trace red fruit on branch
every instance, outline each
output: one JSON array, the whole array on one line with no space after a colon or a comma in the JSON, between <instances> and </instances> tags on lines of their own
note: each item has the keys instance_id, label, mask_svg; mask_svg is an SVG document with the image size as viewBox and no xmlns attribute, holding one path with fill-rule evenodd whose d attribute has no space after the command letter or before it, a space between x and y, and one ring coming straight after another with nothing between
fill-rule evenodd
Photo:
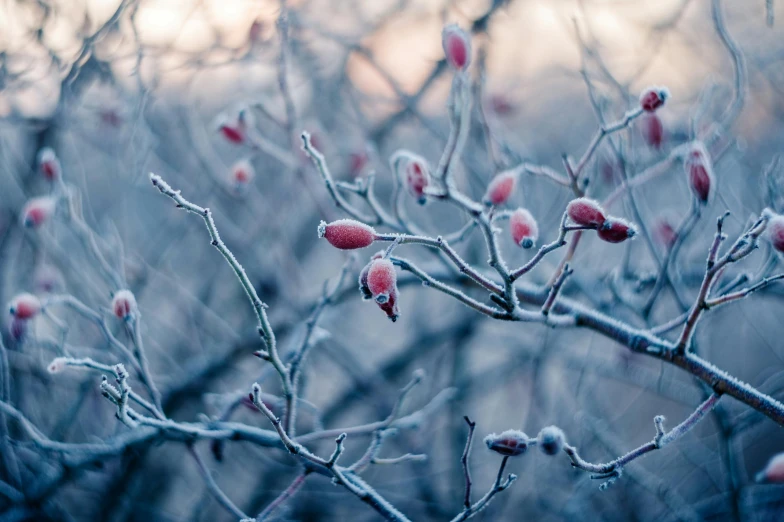
<instances>
[{"instance_id":1,"label":"red fruit on branch","mask_svg":"<svg viewBox=\"0 0 784 522\"><path fill-rule=\"evenodd\" d=\"M664 87L649 87L640 94L640 105L643 110L647 112L653 112L662 106L669 97L669 91Z\"/></svg>"},{"instance_id":2,"label":"red fruit on branch","mask_svg":"<svg viewBox=\"0 0 784 522\"><path fill-rule=\"evenodd\" d=\"M61 175L61 165L53 149L49 147L44 147L39 152L38 157L38 161L40 172L47 180L52 181L60 179Z\"/></svg>"},{"instance_id":3,"label":"red fruit on branch","mask_svg":"<svg viewBox=\"0 0 784 522\"><path fill-rule=\"evenodd\" d=\"M695 143L684 161L684 167L689 185L692 192L700 203L706 204L711 200L715 189L715 179L710 158L706 149L701 143Z\"/></svg>"},{"instance_id":4,"label":"red fruit on branch","mask_svg":"<svg viewBox=\"0 0 784 522\"><path fill-rule=\"evenodd\" d=\"M515 244L527 249L533 247L538 238L538 224L530 212L522 207L514 211L510 217L510 231Z\"/></svg>"},{"instance_id":5,"label":"red fruit on branch","mask_svg":"<svg viewBox=\"0 0 784 522\"><path fill-rule=\"evenodd\" d=\"M42 307L40 300L36 296L29 293L21 293L14 297L9 304L9 313L17 319L24 320L30 319L37 315L41 311Z\"/></svg>"},{"instance_id":6,"label":"red fruit on branch","mask_svg":"<svg viewBox=\"0 0 784 522\"><path fill-rule=\"evenodd\" d=\"M357 249L367 247L375 241L376 235L375 230L368 225L352 219L341 219L328 224L322 220L318 228L318 234L319 238L325 238L333 246L339 249L346 250Z\"/></svg>"},{"instance_id":7,"label":"red fruit on branch","mask_svg":"<svg viewBox=\"0 0 784 522\"><path fill-rule=\"evenodd\" d=\"M527 449L529 445L529 440L526 434L518 430L508 430L498 434L492 433L483 440L489 449L505 456L517 456L523 454Z\"/></svg>"},{"instance_id":8,"label":"red fruit on branch","mask_svg":"<svg viewBox=\"0 0 784 522\"><path fill-rule=\"evenodd\" d=\"M397 278L393 263L388 259L381 258L371 261L367 276L367 286L373 298L377 303L382 304L386 303L389 299L390 294L396 290Z\"/></svg>"},{"instance_id":9,"label":"red fruit on branch","mask_svg":"<svg viewBox=\"0 0 784 522\"><path fill-rule=\"evenodd\" d=\"M604 211L598 202L594 200L586 198L579 198L571 201L568 205L566 211L568 216L571 221L580 226L595 228L602 226L606 220Z\"/></svg>"},{"instance_id":10,"label":"red fruit on branch","mask_svg":"<svg viewBox=\"0 0 784 522\"><path fill-rule=\"evenodd\" d=\"M597 235L603 240L610 243L619 243L635 236L636 230L633 225L620 218L610 217L605 222L597 231Z\"/></svg>"},{"instance_id":11,"label":"red fruit on branch","mask_svg":"<svg viewBox=\"0 0 784 522\"><path fill-rule=\"evenodd\" d=\"M239 192L246 190L255 177L255 170L249 159L243 159L236 162L232 166L230 171L231 183L234 189Z\"/></svg>"},{"instance_id":12,"label":"red fruit on branch","mask_svg":"<svg viewBox=\"0 0 784 522\"><path fill-rule=\"evenodd\" d=\"M373 295L368 286L368 274L371 266L374 260L383 258L384 251L382 250L372 256L371 260L360 272L358 280L359 284L359 288L364 300L372 299Z\"/></svg>"},{"instance_id":13,"label":"red fruit on branch","mask_svg":"<svg viewBox=\"0 0 784 522\"><path fill-rule=\"evenodd\" d=\"M494 205L500 205L506 202L514 191L516 187L518 173L514 171L506 171L497 175L489 184L485 195L483 199L487 203Z\"/></svg>"},{"instance_id":14,"label":"red fruit on branch","mask_svg":"<svg viewBox=\"0 0 784 522\"><path fill-rule=\"evenodd\" d=\"M455 69L462 71L468 68L471 58L471 43L470 36L465 31L455 24L445 26L442 32L442 43L446 59L450 66Z\"/></svg>"},{"instance_id":15,"label":"red fruit on branch","mask_svg":"<svg viewBox=\"0 0 784 522\"><path fill-rule=\"evenodd\" d=\"M55 211L56 207L56 200L52 197L45 196L30 199L22 209L22 223L25 227L32 228L38 228L51 218Z\"/></svg>"},{"instance_id":16,"label":"red fruit on branch","mask_svg":"<svg viewBox=\"0 0 784 522\"><path fill-rule=\"evenodd\" d=\"M767 235L773 247L780 252L784 252L784 216L780 215L773 215L769 220L767 226Z\"/></svg>"},{"instance_id":17,"label":"red fruit on branch","mask_svg":"<svg viewBox=\"0 0 784 522\"><path fill-rule=\"evenodd\" d=\"M134 294L128 290L124 289L119 291L114 295L111 306L112 306L112 310L115 316L121 319L126 320L132 319L136 313L137 309L137 305Z\"/></svg>"}]
</instances>

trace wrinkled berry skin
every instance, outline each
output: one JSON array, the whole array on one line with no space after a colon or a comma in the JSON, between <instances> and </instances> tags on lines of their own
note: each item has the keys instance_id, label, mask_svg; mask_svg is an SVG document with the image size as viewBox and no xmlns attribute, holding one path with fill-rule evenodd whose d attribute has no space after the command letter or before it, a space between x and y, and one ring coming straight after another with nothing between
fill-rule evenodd
<instances>
[{"instance_id":1,"label":"wrinkled berry skin","mask_svg":"<svg viewBox=\"0 0 784 522\"><path fill-rule=\"evenodd\" d=\"M602 226L606 220L604 211L598 202L594 200L586 198L578 198L569 203L566 211L569 218L573 222L578 225L586 227L597 228Z\"/></svg>"},{"instance_id":2,"label":"wrinkled berry skin","mask_svg":"<svg viewBox=\"0 0 784 522\"><path fill-rule=\"evenodd\" d=\"M328 224L322 221L318 229L318 234L320 238L325 238L330 244L336 248L344 250L350 250L364 248L375 242L376 234L373 228L368 225L352 219L341 219Z\"/></svg>"},{"instance_id":3,"label":"wrinkled berry skin","mask_svg":"<svg viewBox=\"0 0 784 522\"><path fill-rule=\"evenodd\" d=\"M456 70L463 71L467 69L471 59L471 43L469 35L456 24L451 24L443 28L442 35L442 43L446 59L450 66Z\"/></svg>"},{"instance_id":4,"label":"wrinkled berry skin","mask_svg":"<svg viewBox=\"0 0 784 522\"><path fill-rule=\"evenodd\" d=\"M510 231L513 240L517 245L527 249L534 246L538 238L538 225L535 219L527 209L519 208L514 211L510 217Z\"/></svg>"},{"instance_id":5,"label":"wrinkled berry skin","mask_svg":"<svg viewBox=\"0 0 784 522\"><path fill-rule=\"evenodd\" d=\"M128 320L132 319L136 312L137 308L135 297L129 290L119 290L114 296L111 304L114 315L120 319L124 320Z\"/></svg>"},{"instance_id":6,"label":"wrinkled berry skin","mask_svg":"<svg viewBox=\"0 0 784 522\"><path fill-rule=\"evenodd\" d=\"M387 316L392 322L396 322L399 316L399 311L397 302L398 296L396 287L389 295L387 301L384 303L379 303L378 305L381 310L384 311Z\"/></svg>"},{"instance_id":7,"label":"wrinkled berry skin","mask_svg":"<svg viewBox=\"0 0 784 522\"><path fill-rule=\"evenodd\" d=\"M545 454L551 456L555 455L560 452L563 447L565 440L564 434L561 429L555 426L548 426L541 430L537 438L537 443L541 451Z\"/></svg>"},{"instance_id":8,"label":"wrinkled berry skin","mask_svg":"<svg viewBox=\"0 0 784 522\"><path fill-rule=\"evenodd\" d=\"M666 88L660 87L652 87L644 90L640 97L640 107L646 112L653 112L662 106L669 97L669 92Z\"/></svg>"},{"instance_id":9,"label":"wrinkled berry skin","mask_svg":"<svg viewBox=\"0 0 784 522\"><path fill-rule=\"evenodd\" d=\"M507 430L498 435L494 433L487 436L484 441L489 449L505 456L517 456L523 454L527 449L529 444L529 440L526 434L518 430Z\"/></svg>"},{"instance_id":10,"label":"wrinkled berry skin","mask_svg":"<svg viewBox=\"0 0 784 522\"><path fill-rule=\"evenodd\" d=\"M495 205L500 205L506 202L514 191L516 186L517 176L515 172L509 171L498 174L489 184L484 199L485 203Z\"/></svg>"},{"instance_id":11,"label":"wrinkled berry skin","mask_svg":"<svg viewBox=\"0 0 784 522\"><path fill-rule=\"evenodd\" d=\"M610 217L598 230L597 235L603 240L610 243L619 243L633 237L636 233L635 228L629 223L619 218Z\"/></svg>"}]
</instances>

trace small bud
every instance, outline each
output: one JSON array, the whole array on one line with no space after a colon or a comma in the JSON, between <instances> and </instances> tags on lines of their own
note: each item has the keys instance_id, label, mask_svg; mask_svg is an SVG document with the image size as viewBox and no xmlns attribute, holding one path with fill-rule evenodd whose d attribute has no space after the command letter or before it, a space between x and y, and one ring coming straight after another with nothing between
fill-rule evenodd
<instances>
[{"instance_id":1,"label":"small bud","mask_svg":"<svg viewBox=\"0 0 784 522\"><path fill-rule=\"evenodd\" d=\"M240 192L245 191L255 177L255 170L249 159L243 159L234 163L230 170L231 183L235 191Z\"/></svg>"},{"instance_id":2,"label":"small bud","mask_svg":"<svg viewBox=\"0 0 784 522\"><path fill-rule=\"evenodd\" d=\"M505 456L516 456L524 453L528 447L529 440L526 434L518 430L507 430L498 435L494 433L487 436L484 441L489 449Z\"/></svg>"},{"instance_id":3,"label":"small bud","mask_svg":"<svg viewBox=\"0 0 784 522\"><path fill-rule=\"evenodd\" d=\"M784 483L784 453L779 453L771 458L764 470L757 474L756 479L757 482Z\"/></svg>"},{"instance_id":4,"label":"small bud","mask_svg":"<svg viewBox=\"0 0 784 522\"><path fill-rule=\"evenodd\" d=\"M684 167L691 190L697 198L700 203L708 203L715 191L715 179L710 159L707 151L701 143L695 143L684 161Z\"/></svg>"},{"instance_id":5,"label":"small bud","mask_svg":"<svg viewBox=\"0 0 784 522\"><path fill-rule=\"evenodd\" d=\"M245 143L247 131L247 121L248 117L246 111L242 110L236 118L232 118L225 114L218 117L218 129L225 139L231 143L236 144L240 144Z\"/></svg>"},{"instance_id":6,"label":"small bud","mask_svg":"<svg viewBox=\"0 0 784 522\"><path fill-rule=\"evenodd\" d=\"M367 247L375 241L376 235L375 230L368 225L352 219L341 219L328 224L322 220L318 228L318 234L319 238L325 238L333 246L339 249L346 250L357 249Z\"/></svg>"},{"instance_id":7,"label":"small bud","mask_svg":"<svg viewBox=\"0 0 784 522\"><path fill-rule=\"evenodd\" d=\"M14 297L9 304L9 313L16 318L22 320L31 319L41 311L42 305L38 297L29 293L21 293Z\"/></svg>"},{"instance_id":8,"label":"small bud","mask_svg":"<svg viewBox=\"0 0 784 522\"><path fill-rule=\"evenodd\" d=\"M406 188L409 194L416 199L419 204L425 204L427 201L425 190L431 183L429 164L425 158L406 150L398 150L390 157L390 162L399 177L400 181Z\"/></svg>"},{"instance_id":9,"label":"small bud","mask_svg":"<svg viewBox=\"0 0 784 522\"><path fill-rule=\"evenodd\" d=\"M586 198L578 198L569 203L566 211L568 216L575 224L586 227L597 228L603 225L606 220L604 211L598 202L594 200Z\"/></svg>"},{"instance_id":10,"label":"small bud","mask_svg":"<svg viewBox=\"0 0 784 522\"><path fill-rule=\"evenodd\" d=\"M124 289L117 292L114 296L112 302L112 308L114 315L121 319L126 320L132 319L137 310L137 304L134 295L128 290Z\"/></svg>"},{"instance_id":11,"label":"small bud","mask_svg":"<svg viewBox=\"0 0 784 522\"><path fill-rule=\"evenodd\" d=\"M38 154L38 163L41 174L49 181L55 181L61 177L61 165L53 149L49 147L43 147Z\"/></svg>"},{"instance_id":12,"label":"small bud","mask_svg":"<svg viewBox=\"0 0 784 522\"><path fill-rule=\"evenodd\" d=\"M456 24L451 24L444 27L442 34L442 43L446 59L450 66L455 69L462 71L468 68L471 58L471 43L470 36Z\"/></svg>"},{"instance_id":13,"label":"small bud","mask_svg":"<svg viewBox=\"0 0 784 522\"><path fill-rule=\"evenodd\" d=\"M640 105L643 110L647 112L653 112L662 106L669 97L669 92L667 88L663 87L648 87L640 96Z\"/></svg>"},{"instance_id":14,"label":"small bud","mask_svg":"<svg viewBox=\"0 0 784 522\"><path fill-rule=\"evenodd\" d=\"M563 431L559 428L555 426L548 426L541 430L537 438L539 447L544 454L552 456L557 454L562 448L564 444L565 438Z\"/></svg>"},{"instance_id":15,"label":"small bud","mask_svg":"<svg viewBox=\"0 0 784 522\"><path fill-rule=\"evenodd\" d=\"M515 189L518 175L515 171L506 171L497 175L489 184L484 199L485 203L496 205L501 205L507 201Z\"/></svg>"},{"instance_id":16,"label":"small bud","mask_svg":"<svg viewBox=\"0 0 784 522\"><path fill-rule=\"evenodd\" d=\"M52 374L55 374L60 372L66 367L66 363L67 359L63 357L58 357L53 360L50 363L47 367L47 371Z\"/></svg>"},{"instance_id":17,"label":"small bud","mask_svg":"<svg viewBox=\"0 0 784 522\"><path fill-rule=\"evenodd\" d=\"M367 287L375 301L380 305L384 304L388 301L390 296L396 289L397 276L394 266L390 260L382 258L371 261L367 276Z\"/></svg>"},{"instance_id":18,"label":"small bud","mask_svg":"<svg viewBox=\"0 0 784 522\"><path fill-rule=\"evenodd\" d=\"M621 218L610 217L605 222L598 230L597 235L603 240L610 243L619 243L635 236L636 232L637 232L634 226Z\"/></svg>"},{"instance_id":19,"label":"small bud","mask_svg":"<svg viewBox=\"0 0 784 522\"><path fill-rule=\"evenodd\" d=\"M780 252L784 252L784 216L780 215L772 215L769 219L767 227L767 233L773 247Z\"/></svg>"},{"instance_id":20,"label":"small bud","mask_svg":"<svg viewBox=\"0 0 784 522\"><path fill-rule=\"evenodd\" d=\"M369 289L367 279L369 270L372 264L373 260L379 259L383 257L384 251L382 250L372 256L371 260L360 272L358 280L359 284L359 288L364 300L368 300L373 297L372 293Z\"/></svg>"},{"instance_id":21,"label":"small bud","mask_svg":"<svg viewBox=\"0 0 784 522\"><path fill-rule=\"evenodd\" d=\"M44 224L54 214L56 207L56 200L52 197L39 197L31 199L27 202L22 210L22 222L25 227L32 228L37 228Z\"/></svg>"},{"instance_id":22,"label":"small bud","mask_svg":"<svg viewBox=\"0 0 784 522\"><path fill-rule=\"evenodd\" d=\"M651 113L649 114L645 114L641 119L641 132L643 139L648 146L657 150L661 148L664 138L664 129L662 121L656 114Z\"/></svg>"},{"instance_id":23,"label":"small bud","mask_svg":"<svg viewBox=\"0 0 784 522\"><path fill-rule=\"evenodd\" d=\"M514 105L504 94L494 94L489 97L488 103L490 108L493 113L501 117L510 115L516 110Z\"/></svg>"},{"instance_id":24,"label":"small bud","mask_svg":"<svg viewBox=\"0 0 784 522\"><path fill-rule=\"evenodd\" d=\"M519 208L514 211L510 217L510 231L515 244L527 249L533 247L538 238L538 225L535 219L527 209Z\"/></svg>"}]
</instances>

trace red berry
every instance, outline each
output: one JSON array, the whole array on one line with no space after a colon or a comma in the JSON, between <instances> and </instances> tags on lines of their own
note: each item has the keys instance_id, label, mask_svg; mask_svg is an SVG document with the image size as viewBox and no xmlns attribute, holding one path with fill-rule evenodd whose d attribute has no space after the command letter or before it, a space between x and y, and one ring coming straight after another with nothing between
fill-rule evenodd
<instances>
[{"instance_id":1,"label":"red berry","mask_svg":"<svg viewBox=\"0 0 784 522\"><path fill-rule=\"evenodd\" d=\"M455 24L451 24L443 28L442 35L442 43L446 59L450 66L457 70L465 70L469 65L471 58L471 43L469 35L462 29Z\"/></svg>"},{"instance_id":2,"label":"red berry","mask_svg":"<svg viewBox=\"0 0 784 522\"><path fill-rule=\"evenodd\" d=\"M255 170L249 159L243 159L236 162L231 168L231 183L234 189L239 192L245 190L255 177Z\"/></svg>"},{"instance_id":3,"label":"red berry","mask_svg":"<svg viewBox=\"0 0 784 522\"><path fill-rule=\"evenodd\" d=\"M771 458L771 459L764 470L758 474L756 478L758 482L784 483L784 453L780 453Z\"/></svg>"},{"instance_id":4,"label":"red berry","mask_svg":"<svg viewBox=\"0 0 784 522\"><path fill-rule=\"evenodd\" d=\"M360 292L361 292L364 300L372 299L373 295L368 286L368 273L373 261L374 260L379 259L383 257L384 251L382 250L372 256L371 260L361 271L358 279Z\"/></svg>"},{"instance_id":5,"label":"red berry","mask_svg":"<svg viewBox=\"0 0 784 522\"><path fill-rule=\"evenodd\" d=\"M640 96L640 105L643 110L647 112L653 112L662 106L669 97L669 91L663 87L648 87Z\"/></svg>"},{"instance_id":6,"label":"red berry","mask_svg":"<svg viewBox=\"0 0 784 522\"><path fill-rule=\"evenodd\" d=\"M487 191L484 197L484 202L496 205L500 205L507 201L515 189L518 175L515 171L507 171L499 174L492 180L488 186Z\"/></svg>"},{"instance_id":7,"label":"red berry","mask_svg":"<svg viewBox=\"0 0 784 522\"><path fill-rule=\"evenodd\" d=\"M388 300L391 293L396 290L396 285L397 279L393 263L388 259L381 258L371 261L367 276L367 286L374 300L379 304L383 304Z\"/></svg>"},{"instance_id":8,"label":"red berry","mask_svg":"<svg viewBox=\"0 0 784 522\"><path fill-rule=\"evenodd\" d=\"M516 456L524 453L527 449L529 444L529 440L526 434L518 430L508 430L498 435L494 433L487 436L484 441L489 449L505 456Z\"/></svg>"},{"instance_id":9,"label":"red berry","mask_svg":"<svg viewBox=\"0 0 784 522\"><path fill-rule=\"evenodd\" d=\"M320 238L325 238L333 246L339 249L346 250L357 249L366 247L373 243L376 237L375 230L368 225L352 219L341 219L328 224L322 220L318 228L318 234Z\"/></svg>"},{"instance_id":10,"label":"red berry","mask_svg":"<svg viewBox=\"0 0 784 522\"><path fill-rule=\"evenodd\" d=\"M647 145L655 149L659 149L663 143L664 137L664 130L662 122L656 114L645 114L641 119L641 130L642 136Z\"/></svg>"},{"instance_id":11,"label":"red berry","mask_svg":"<svg viewBox=\"0 0 784 522\"><path fill-rule=\"evenodd\" d=\"M620 243L632 237L636 234L636 230L633 225L620 218L610 217L605 222L598 230L597 234L601 239L610 243Z\"/></svg>"},{"instance_id":12,"label":"red berry","mask_svg":"<svg viewBox=\"0 0 784 522\"><path fill-rule=\"evenodd\" d=\"M774 215L769 220L767 227L768 236L774 248L780 252L784 252L784 216L778 215Z\"/></svg>"},{"instance_id":13,"label":"red berry","mask_svg":"<svg viewBox=\"0 0 784 522\"><path fill-rule=\"evenodd\" d=\"M226 139L232 143L237 144L243 143L245 139L245 135L243 130L238 127L234 127L227 124L225 124L220 127L220 131Z\"/></svg>"},{"instance_id":14,"label":"red berry","mask_svg":"<svg viewBox=\"0 0 784 522\"><path fill-rule=\"evenodd\" d=\"M38 228L52 216L56 208L56 200L51 197L37 197L28 201L22 210L22 222L25 227L32 228Z\"/></svg>"},{"instance_id":15,"label":"red berry","mask_svg":"<svg viewBox=\"0 0 784 522\"><path fill-rule=\"evenodd\" d=\"M677 232L671 222L665 218L660 218L657 222L654 229L654 236L660 243L669 248L674 244L677 238Z\"/></svg>"},{"instance_id":16,"label":"red berry","mask_svg":"<svg viewBox=\"0 0 784 522\"><path fill-rule=\"evenodd\" d=\"M684 167L688 180L690 188L693 193L701 203L707 203L712 197L715 185L715 181L711 163L709 156L703 145L698 143L694 145L692 149L684 162Z\"/></svg>"},{"instance_id":17,"label":"red berry","mask_svg":"<svg viewBox=\"0 0 784 522\"><path fill-rule=\"evenodd\" d=\"M604 211L598 202L594 200L586 198L579 198L571 201L568 205L566 211L569 218L577 225L586 227L597 228L603 225L606 220Z\"/></svg>"},{"instance_id":18,"label":"red berry","mask_svg":"<svg viewBox=\"0 0 784 522\"><path fill-rule=\"evenodd\" d=\"M431 181L430 176L430 168L426 159L418 155L406 150L398 150L391 157L390 162L409 194L416 199L419 204L424 204L428 201L425 192Z\"/></svg>"},{"instance_id":19,"label":"red berry","mask_svg":"<svg viewBox=\"0 0 784 522\"><path fill-rule=\"evenodd\" d=\"M114 315L121 319L126 320L132 319L138 309L134 295L128 290L123 289L117 292L114 296L112 302L112 308Z\"/></svg>"},{"instance_id":20,"label":"red berry","mask_svg":"<svg viewBox=\"0 0 784 522\"><path fill-rule=\"evenodd\" d=\"M53 149L49 147L44 147L39 151L38 158L39 167L42 174L48 181L54 181L60 178L61 174L61 165Z\"/></svg>"},{"instance_id":21,"label":"red berry","mask_svg":"<svg viewBox=\"0 0 784 522\"><path fill-rule=\"evenodd\" d=\"M510 217L510 231L515 244L527 249L533 247L538 238L538 225L535 219L527 209L519 208L514 211Z\"/></svg>"},{"instance_id":22,"label":"red berry","mask_svg":"<svg viewBox=\"0 0 784 522\"><path fill-rule=\"evenodd\" d=\"M41 311L42 306L40 300L35 296L29 293L21 293L14 297L9 304L9 313L17 319L24 320L31 319Z\"/></svg>"},{"instance_id":23,"label":"red berry","mask_svg":"<svg viewBox=\"0 0 784 522\"><path fill-rule=\"evenodd\" d=\"M396 322L399 316L399 311L397 303L398 294L397 293L397 289L393 289L385 303L378 303L379 308L386 313L387 316L392 322Z\"/></svg>"}]
</instances>

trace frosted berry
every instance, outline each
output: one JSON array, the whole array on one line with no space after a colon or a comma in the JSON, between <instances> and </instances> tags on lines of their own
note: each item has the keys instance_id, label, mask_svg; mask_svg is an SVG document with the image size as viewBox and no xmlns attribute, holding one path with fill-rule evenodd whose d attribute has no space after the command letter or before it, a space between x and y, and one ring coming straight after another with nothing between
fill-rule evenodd
<instances>
[{"instance_id":1,"label":"frosted berry","mask_svg":"<svg viewBox=\"0 0 784 522\"><path fill-rule=\"evenodd\" d=\"M397 303L398 296L397 289L393 289L385 303L379 303L378 305L381 310L384 311L387 316L392 322L396 322L399 316L399 311Z\"/></svg>"},{"instance_id":2,"label":"frosted berry","mask_svg":"<svg viewBox=\"0 0 784 522\"><path fill-rule=\"evenodd\" d=\"M653 112L662 106L669 97L669 90L663 87L648 87L640 96L640 105L643 110L647 112Z\"/></svg>"},{"instance_id":3,"label":"frosted berry","mask_svg":"<svg viewBox=\"0 0 784 522\"><path fill-rule=\"evenodd\" d=\"M231 143L236 144L241 144L246 141L249 115L245 110L241 110L237 116L233 118L226 115L219 116L218 123L218 129L225 139Z\"/></svg>"},{"instance_id":4,"label":"frosted berry","mask_svg":"<svg viewBox=\"0 0 784 522\"><path fill-rule=\"evenodd\" d=\"M119 318L125 320L131 320L136 313L137 309L137 304L134 295L128 290L123 289L117 292L114 296L111 304L114 315Z\"/></svg>"},{"instance_id":5,"label":"frosted berry","mask_svg":"<svg viewBox=\"0 0 784 522\"><path fill-rule=\"evenodd\" d=\"M389 301L389 297L396 289L397 276L393 263L388 259L381 258L371 261L367 276L367 286L374 300L381 305Z\"/></svg>"},{"instance_id":6,"label":"frosted berry","mask_svg":"<svg viewBox=\"0 0 784 522\"><path fill-rule=\"evenodd\" d=\"M494 205L500 205L506 202L515 190L518 174L513 171L507 171L499 174L492 180L488 186L486 193L483 199L487 203Z\"/></svg>"},{"instance_id":7,"label":"frosted berry","mask_svg":"<svg viewBox=\"0 0 784 522\"><path fill-rule=\"evenodd\" d=\"M715 179L710 158L704 146L698 143L694 145L683 163L689 185L692 192L701 204L709 202L715 190Z\"/></svg>"},{"instance_id":8,"label":"frosted berry","mask_svg":"<svg viewBox=\"0 0 784 522\"><path fill-rule=\"evenodd\" d=\"M784 453L779 453L771 458L766 467L763 471L757 474L756 479L759 482L784 483Z\"/></svg>"},{"instance_id":9,"label":"frosted berry","mask_svg":"<svg viewBox=\"0 0 784 522\"><path fill-rule=\"evenodd\" d=\"M442 43L446 59L450 66L457 70L464 71L468 66L471 59L471 44L470 37L465 31L455 24L445 26L442 32Z\"/></svg>"},{"instance_id":10,"label":"frosted berry","mask_svg":"<svg viewBox=\"0 0 784 522\"><path fill-rule=\"evenodd\" d=\"M597 230L597 235L603 240L610 243L619 243L631 238L636 234L636 230L633 225L622 219L613 217L611 217Z\"/></svg>"},{"instance_id":11,"label":"frosted berry","mask_svg":"<svg viewBox=\"0 0 784 522\"><path fill-rule=\"evenodd\" d=\"M61 165L53 149L49 147L43 147L38 154L38 163L41 174L49 181L54 181L61 178Z\"/></svg>"},{"instance_id":12,"label":"frosted berry","mask_svg":"<svg viewBox=\"0 0 784 522\"><path fill-rule=\"evenodd\" d=\"M643 139L648 146L657 150L661 148L664 138L664 128L661 119L654 113L644 115L641 119L641 132Z\"/></svg>"},{"instance_id":13,"label":"frosted berry","mask_svg":"<svg viewBox=\"0 0 784 522\"><path fill-rule=\"evenodd\" d=\"M527 249L534 246L538 238L538 225L535 219L527 209L519 208L512 213L509 220L511 234L515 244Z\"/></svg>"},{"instance_id":14,"label":"frosted berry","mask_svg":"<svg viewBox=\"0 0 784 522\"><path fill-rule=\"evenodd\" d=\"M382 250L372 256L371 260L360 272L358 280L359 284L359 288L364 300L370 300L373 296L368 286L368 273L372 264L373 260L379 259L383 257L384 251Z\"/></svg>"},{"instance_id":15,"label":"frosted berry","mask_svg":"<svg viewBox=\"0 0 784 522\"><path fill-rule=\"evenodd\" d=\"M255 170L249 159L243 159L236 162L232 165L230 173L232 186L237 192L246 190L255 177Z\"/></svg>"},{"instance_id":16,"label":"frosted berry","mask_svg":"<svg viewBox=\"0 0 784 522\"><path fill-rule=\"evenodd\" d=\"M518 430L507 430L498 435L494 433L487 436L484 441L489 449L505 456L516 456L524 453L527 449L529 444L529 440L526 434Z\"/></svg>"},{"instance_id":17,"label":"frosted berry","mask_svg":"<svg viewBox=\"0 0 784 522\"><path fill-rule=\"evenodd\" d=\"M22 320L31 319L41 311L42 307L40 300L36 296L29 293L21 293L14 297L9 304L9 313L16 318Z\"/></svg>"},{"instance_id":18,"label":"frosted berry","mask_svg":"<svg viewBox=\"0 0 784 522\"><path fill-rule=\"evenodd\" d=\"M769 220L767 226L767 233L773 247L780 252L784 252L784 216L780 215L773 215Z\"/></svg>"},{"instance_id":19,"label":"frosted berry","mask_svg":"<svg viewBox=\"0 0 784 522\"><path fill-rule=\"evenodd\" d=\"M603 225L606 220L604 211L598 202L594 200L586 198L579 198L572 201L568 204L566 212L571 221L578 225L593 228L597 228Z\"/></svg>"},{"instance_id":20,"label":"frosted berry","mask_svg":"<svg viewBox=\"0 0 784 522\"><path fill-rule=\"evenodd\" d=\"M56 199L48 197L39 197L30 199L25 205L22 210L22 222L25 227L32 228L38 228L51 218L55 211L56 207Z\"/></svg>"},{"instance_id":21,"label":"frosted berry","mask_svg":"<svg viewBox=\"0 0 784 522\"><path fill-rule=\"evenodd\" d=\"M537 438L537 443L542 452L549 456L556 455L563 447L565 438L562 430L555 426L548 426L541 430Z\"/></svg>"},{"instance_id":22,"label":"frosted berry","mask_svg":"<svg viewBox=\"0 0 784 522\"><path fill-rule=\"evenodd\" d=\"M357 249L366 247L373 243L376 237L375 230L368 225L352 219L341 219L328 224L322 220L318 228L318 234L319 238L325 238L333 246L339 249L346 250Z\"/></svg>"}]
</instances>

